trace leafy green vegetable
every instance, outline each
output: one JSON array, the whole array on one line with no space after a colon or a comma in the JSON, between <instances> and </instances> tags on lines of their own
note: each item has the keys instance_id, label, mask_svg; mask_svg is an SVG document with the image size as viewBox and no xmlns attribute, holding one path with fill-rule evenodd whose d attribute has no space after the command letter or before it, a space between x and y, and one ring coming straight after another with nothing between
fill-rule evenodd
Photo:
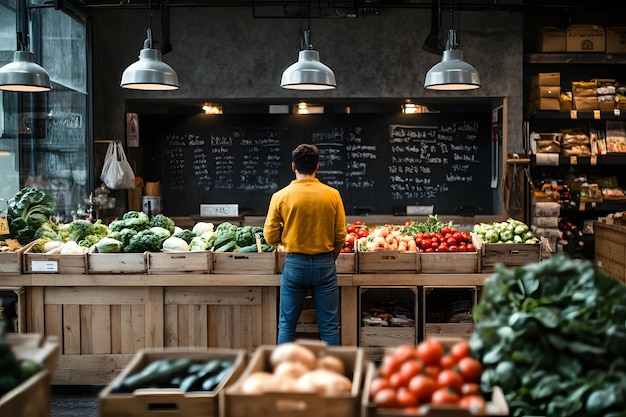
<instances>
[{"instance_id":1,"label":"leafy green vegetable","mask_svg":"<svg viewBox=\"0 0 626 417\"><path fill-rule=\"evenodd\" d=\"M208 232L212 232L214 231L214 227L213 223L207 222L198 222L193 226L192 231L196 236L201 236L203 233Z\"/></svg>"},{"instance_id":2,"label":"leafy green vegetable","mask_svg":"<svg viewBox=\"0 0 626 417\"><path fill-rule=\"evenodd\" d=\"M238 228L238 226L231 224L233 223L227 222L222 222L224 223L219 224L215 230L217 232L218 236L218 237L224 233L233 232L234 234Z\"/></svg>"},{"instance_id":3,"label":"leafy green vegetable","mask_svg":"<svg viewBox=\"0 0 626 417\"><path fill-rule=\"evenodd\" d=\"M188 251L190 250L189 246L187 242L181 238L174 236L167 238L163 243L163 249L174 251Z\"/></svg>"},{"instance_id":4,"label":"leafy green vegetable","mask_svg":"<svg viewBox=\"0 0 626 417\"><path fill-rule=\"evenodd\" d=\"M43 191L29 187L24 187L12 198L8 202L7 220L9 224L9 237L17 239L20 244L24 245L34 240L36 231L49 217L54 215L56 211L56 203L54 199ZM33 219L29 219L32 215Z\"/></svg>"},{"instance_id":5,"label":"leafy green vegetable","mask_svg":"<svg viewBox=\"0 0 626 417\"><path fill-rule=\"evenodd\" d=\"M110 237L104 237L98 241L95 245L99 253L116 253L122 251L123 245L119 240L114 239Z\"/></svg>"},{"instance_id":6,"label":"leafy green vegetable","mask_svg":"<svg viewBox=\"0 0 626 417\"><path fill-rule=\"evenodd\" d=\"M138 233L135 229L125 228L119 229L121 230L111 232L109 236L112 238L122 242L123 246L128 246L132 237Z\"/></svg>"},{"instance_id":7,"label":"leafy green vegetable","mask_svg":"<svg viewBox=\"0 0 626 417\"><path fill-rule=\"evenodd\" d=\"M196 236L192 231L187 229L184 229L179 232L175 233L173 236L183 239L188 245L195 236L196 238Z\"/></svg>"},{"instance_id":8,"label":"leafy green vegetable","mask_svg":"<svg viewBox=\"0 0 626 417\"><path fill-rule=\"evenodd\" d=\"M168 230L171 237L175 232L175 222L169 217L161 213L160 213L151 218L149 224L150 227L161 227Z\"/></svg>"},{"instance_id":9,"label":"leafy green vegetable","mask_svg":"<svg viewBox=\"0 0 626 417\"><path fill-rule=\"evenodd\" d=\"M502 386L513 416L538 415L557 417L613 417L626 416L626 287L617 280L594 268L590 261L576 261L563 254L557 254L542 262L508 269L503 265L496 266L496 272L486 279L480 302L473 308L476 329L469 340L473 356L482 361L484 369L482 380L483 390L496 385Z\"/></svg>"},{"instance_id":10,"label":"leafy green vegetable","mask_svg":"<svg viewBox=\"0 0 626 417\"><path fill-rule=\"evenodd\" d=\"M160 251L161 247L161 242L160 237L150 230L146 229L141 231L137 233L131 237L128 245L123 248L124 252L135 253L142 253L147 251L156 252Z\"/></svg>"},{"instance_id":11,"label":"leafy green vegetable","mask_svg":"<svg viewBox=\"0 0 626 417\"><path fill-rule=\"evenodd\" d=\"M474 225L473 232L480 236L483 241L487 243L522 243L533 244L538 243L538 240L526 224L521 221L510 218L503 222L498 222L480 223Z\"/></svg>"},{"instance_id":12,"label":"leafy green vegetable","mask_svg":"<svg viewBox=\"0 0 626 417\"><path fill-rule=\"evenodd\" d=\"M263 228L256 226L243 226L236 229L235 238L237 245L241 247L256 244L256 238L257 234L261 239L261 243L266 243L263 235Z\"/></svg>"}]
</instances>

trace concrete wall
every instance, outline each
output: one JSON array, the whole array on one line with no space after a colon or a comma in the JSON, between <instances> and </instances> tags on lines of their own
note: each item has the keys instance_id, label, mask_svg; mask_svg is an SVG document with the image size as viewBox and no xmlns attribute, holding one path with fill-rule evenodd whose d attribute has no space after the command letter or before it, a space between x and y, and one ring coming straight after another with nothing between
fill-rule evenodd
<instances>
[{"instance_id":1,"label":"concrete wall","mask_svg":"<svg viewBox=\"0 0 626 417\"><path fill-rule=\"evenodd\" d=\"M127 100L153 99L269 99L330 97L339 99L362 98L440 98L444 100L457 97L506 98L508 103L508 151L522 152L523 82L522 78L523 48L523 24L521 15L507 12L482 12L464 11L454 19L465 60L476 67L481 76L482 88L469 92L434 92L423 89L425 73L440 60L440 56L422 51L422 45L430 30L430 9L380 9L378 15L348 19L311 19L312 46L320 52L321 60L335 72L339 88L329 92L310 92L306 96L279 88L281 72L297 59L299 48L297 19L254 18L250 8L189 8L177 7L171 9L171 40L174 50L162 58L177 71L181 88L173 92L142 92L125 90L119 87L122 71L136 59L145 39L148 11L140 9L97 9L93 16L94 27L93 60L94 138L124 138L125 113ZM160 39L158 13L153 24L156 39ZM447 39L448 15L443 13L442 24ZM99 152L96 148L96 170Z\"/></svg>"}]
</instances>

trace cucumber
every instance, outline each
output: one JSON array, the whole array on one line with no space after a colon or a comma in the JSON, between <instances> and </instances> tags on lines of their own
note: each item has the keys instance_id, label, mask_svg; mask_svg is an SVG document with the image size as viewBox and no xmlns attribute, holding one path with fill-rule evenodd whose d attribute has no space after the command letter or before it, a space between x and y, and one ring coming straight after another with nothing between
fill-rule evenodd
<instances>
[{"instance_id":1,"label":"cucumber","mask_svg":"<svg viewBox=\"0 0 626 417\"><path fill-rule=\"evenodd\" d=\"M221 365L221 361L218 359L213 359L208 362L204 365L202 369L197 372L197 376L200 378L207 378L216 374L222 369Z\"/></svg>"},{"instance_id":2,"label":"cucumber","mask_svg":"<svg viewBox=\"0 0 626 417\"><path fill-rule=\"evenodd\" d=\"M190 374L183 379L179 386L179 389L183 392L187 392L191 391L194 387L194 386L199 380L199 378L197 374Z\"/></svg>"},{"instance_id":3,"label":"cucumber","mask_svg":"<svg viewBox=\"0 0 626 417\"><path fill-rule=\"evenodd\" d=\"M217 374L203 381L202 386L202 391L213 391L231 372L231 368L229 367L224 369L223 369Z\"/></svg>"},{"instance_id":4,"label":"cucumber","mask_svg":"<svg viewBox=\"0 0 626 417\"><path fill-rule=\"evenodd\" d=\"M182 374L186 373L192 361L188 358L181 358L173 361L167 361L155 369L150 368L151 372L141 372L129 376L122 381L123 389L132 391L138 388L153 385L160 385L169 383L173 378Z\"/></svg>"}]
</instances>

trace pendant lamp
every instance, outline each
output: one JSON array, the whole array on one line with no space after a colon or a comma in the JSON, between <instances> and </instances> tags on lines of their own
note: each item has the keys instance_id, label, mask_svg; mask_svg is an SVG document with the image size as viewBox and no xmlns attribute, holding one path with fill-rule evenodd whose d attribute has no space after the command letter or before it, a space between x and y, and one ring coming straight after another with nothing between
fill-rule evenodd
<instances>
[{"instance_id":1,"label":"pendant lamp","mask_svg":"<svg viewBox=\"0 0 626 417\"><path fill-rule=\"evenodd\" d=\"M152 91L167 90L175 90L179 88L178 78L176 72L167 64L161 60L161 51L153 47L151 27L151 10L150 13L150 19L147 31L147 38L144 42L143 48L140 52L138 61L132 64L123 72L120 86L127 89L146 90Z\"/></svg>"},{"instance_id":2,"label":"pendant lamp","mask_svg":"<svg viewBox=\"0 0 626 417\"><path fill-rule=\"evenodd\" d=\"M442 61L431 68L426 74L424 87L427 89L452 91L457 90L468 90L480 88L481 84L479 75L476 69L471 65L463 60L462 51L457 41L457 37L453 22L453 8L451 3L451 28L449 31L446 47L443 52Z\"/></svg>"},{"instance_id":3,"label":"pendant lamp","mask_svg":"<svg viewBox=\"0 0 626 417\"><path fill-rule=\"evenodd\" d=\"M16 4L17 28L17 49L14 53L14 58L12 62L7 64L0 68L0 90L20 92L43 92L52 90L49 75L45 69L34 62L34 54L29 51L28 38L28 21L26 13L26 0L17 0Z\"/></svg>"},{"instance_id":4,"label":"pendant lamp","mask_svg":"<svg viewBox=\"0 0 626 417\"><path fill-rule=\"evenodd\" d=\"M302 32L302 4L301 2L300 21L300 29L301 49L299 53L298 61L284 70L281 79L281 87L286 89L307 90L327 90L336 88L336 83L335 76L332 70L321 62L320 63L319 52L313 48L310 42L310 0L309 1L309 27L306 31Z\"/></svg>"}]
</instances>

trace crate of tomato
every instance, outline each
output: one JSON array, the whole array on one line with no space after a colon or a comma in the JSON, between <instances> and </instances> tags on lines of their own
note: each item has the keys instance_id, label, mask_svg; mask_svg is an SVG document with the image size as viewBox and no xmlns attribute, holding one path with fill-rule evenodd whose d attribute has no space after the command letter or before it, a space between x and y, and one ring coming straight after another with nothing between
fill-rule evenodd
<instances>
[{"instance_id":1,"label":"crate of tomato","mask_svg":"<svg viewBox=\"0 0 626 417\"><path fill-rule=\"evenodd\" d=\"M480 263L480 255L473 243L470 233L466 231L460 231L456 226L442 226L438 232L418 232L415 236L419 254L419 272L424 273L473 273L478 272Z\"/></svg>"}]
</instances>

